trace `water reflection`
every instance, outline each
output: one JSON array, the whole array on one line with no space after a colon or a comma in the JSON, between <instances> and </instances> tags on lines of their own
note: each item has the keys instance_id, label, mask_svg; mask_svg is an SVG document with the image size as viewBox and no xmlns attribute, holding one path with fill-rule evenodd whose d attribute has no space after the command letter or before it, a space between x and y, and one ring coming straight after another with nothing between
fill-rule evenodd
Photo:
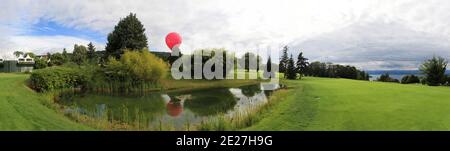
<instances>
[{"instance_id":1,"label":"water reflection","mask_svg":"<svg viewBox=\"0 0 450 151\"><path fill-rule=\"evenodd\" d=\"M265 91L265 85L260 84L258 85L253 85L236 88L226 88L180 92L166 93L151 93L141 96L115 96L98 94L84 93L62 93L58 102L66 106L66 113L75 112L95 117L105 117L111 120L116 120L124 122L133 122L137 120L144 122L149 126L155 127L163 125L169 125L177 130L183 130L187 123L192 124L197 124L206 118L213 117L220 114L224 114L231 116L247 109L267 103L268 97L271 91Z\"/></svg>"},{"instance_id":2,"label":"water reflection","mask_svg":"<svg viewBox=\"0 0 450 151\"><path fill-rule=\"evenodd\" d=\"M175 96L172 100L169 95L165 94L162 94L161 96L163 99L166 105L167 110L167 114L173 117L177 117L183 112L184 104L185 101L192 98L191 95L185 95Z\"/></svg>"}]
</instances>

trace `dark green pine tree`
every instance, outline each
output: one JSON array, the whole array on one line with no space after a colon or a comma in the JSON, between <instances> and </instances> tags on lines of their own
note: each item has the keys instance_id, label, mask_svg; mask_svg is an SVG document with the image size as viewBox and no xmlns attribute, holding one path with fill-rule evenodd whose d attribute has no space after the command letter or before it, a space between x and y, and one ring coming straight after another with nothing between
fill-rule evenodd
<instances>
[{"instance_id":1,"label":"dark green pine tree","mask_svg":"<svg viewBox=\"0 0 450 151\"><path fill-rule=\"evenodd\" d=\"M288 79L296 79L297 76L295 75L297 74L295 65L293 59L292 55L291 55L287 62L285 77Z\"/></svg>"},{"instance_id":2,"label":"dark green pine tree","mask_svg":"<svg viewBox=\"0 0 450 151\"><path fill-rule=\"evenodd\" d=\"M297 58L296 67L296 71L300 76L301 79L302 75L304 75L309 64L307 61L309 61L307 60L309 59L304 57L302 52L300 52Z\"/></svg>"},{"instance_id":3,"label":"dark green pine tree","mask_svg":"<svg viewBox=\"0 0 450 151\"><path fill-rule=\"evenodd\" d=\"M272 70L271 66L272 68L271 64L272 66L271 57L269 56L266 64L267 68L266 66L267 72L271 72Z\"/></svg>"},{"instance_id":4,"label":"dark green pine tree","mask_svg":"<svg viewBox=\"0 0 450 151\"><path fill-rule=\"evenodd\" d=\"M130 13L128 16L120 20L118 24L115 27L113 32L108 35L108 41L105 49L106 51L106 57L112 56L116 58L120 58L121 54L123 54L125 49L134 50L140 50L147 47L148 43L147 42L147 38L145 34L145 29L143 25L136 16L136 14Z\"/></svg>"},{"instance_id":5,"label":"dark green pine tree","mask_svg":"<svg viewBox=\"0 0 450 151\"><path fill-rule=\"evenodd\" d=\"M265 78L275 78L275 72L277 71L272 71L272 65L271 58L269 55L268 58L266 65L266 69L265 67L263 75Z\"/></svg>"},{"instance_id":6,"label":"dark green pine tree","mask_svg":"<svg viewBox=\"0 0 450 151\"><path fill-rule=\"evenodd\" d=\"M96 58L96 54L95 53L96 49L92 42L91 41L88 45L87 57L90 61L91 60Z\"/></svg>"},{"instance_id":7,"label":"dark green pine tree","mask_svg":"<svg viewBox=\"0 0 450 151\"><path fill-rule=\"evenodd\" d=\"M287 63L289 59L288 56L288 46L284 46L282 51L282 55L280 59L279 68L279 72L281 73L285 73L284 76L286 79L286 73Z\"/></svg>"}]
</instances>

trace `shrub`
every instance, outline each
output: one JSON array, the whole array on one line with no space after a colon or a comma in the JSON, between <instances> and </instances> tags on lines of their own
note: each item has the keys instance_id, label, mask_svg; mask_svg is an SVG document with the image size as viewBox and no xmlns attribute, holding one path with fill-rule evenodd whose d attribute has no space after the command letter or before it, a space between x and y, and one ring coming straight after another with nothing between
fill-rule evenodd
<instances>
[{"instance_id":1,"label":"shrub","mask_svg":"<svg viewBox=\"0 0 450 151\"><path fill-rule=\"evenodd\" d=\"M122 57L118 60L113 57L109 58L107 63L104 68L100 68L100 69L93 73L91 83L89 87L94 88L106 89L110 91L117 91L121 92L128 91L143 90L147 88L153 88L157 87L160 80L167 76L168 64L161 59L150 53L145 49L142 51L126 51Z\"/></svg>"},{"instance_id":2,"label":"shrub","mask_svg":"<svg viewBox=\"0 0 450 151\"><path fill-rule=\"evenodd\" d=\"M384 82L391 82L397 83L401 82L397 79L391 78L389 74L390 73L384 73L386 74L382 74L377 80L377 81Z\"/></svg>"},{"instance_id":3,"label":"shrub","mask_svg":"<svg viewBox=\"0 0 450 151\"><path fill-rule=\"evenodd\" d=\"M49 66L59 66L67 62L67 58L66 58L60 53L57 53L49 55L50 61L48 65Z\"/></svg>"},{"instance_id":4,"label":"shrub","mask_svg":"<svg viewBox=\"0 0 450 151\"><path fill-rule=\"evenodd\" d=\"M141 52L138 52L126 51L124 55L121 57L120 61L123 65L126 70L130 71L132 76L133 76L137 79L147 82L157 82L166 76L167 72L168 66L163 60L150 53L146 50L145 49Z\"/></svg>"},{"instance_id":5,"label":"shrub","mask_svg":"<svg viewBox=\"0 0 450 151\"><path fill-rule=\"evenodd\" d=\"M445 75L445 85L450 86L450 75Z\"/></svg>"},{"instance_id":6,"label":"shrub","mask_svg":"<svg viewBox=\"0 0 450 151\"><path fill-rule=\"evenodd\" d=\"M37 70L32 73L30 77L30 86L34 89L40 92L43 92L57 89L68 88L74 88L82 86L87 82L86 76L76 68L60 67L51 67L49 68L48 68Z\"/></svg>"},{"instance_id":7,"label":"shrub","mask_svg":"<svg viewBox=\"0 0 450 151\"><path fill-rule=\"evenodd\" d=\"M126 51L119 61L117 60L111 57L110 57L107 66L106 64L105 72L109 78L112 78L112 80L126 81L130 80L131 81L154 82L158 82L167 75L168 65L161 59L150 53L146 49L141 52L137 51Z\"/></svg>"},{"instance_id":8,"label":"shrub","mask_svg":"<svg viewBox=\"0 0 450 151\"><path fill-rule=\"evenodd\" d=\"M37 59L35 60L34 69L42 69L47 67L48 66L47 61L48 60L42 59Z\"/></svg>"},{"instance_id":9,"label":"shrub","mask_svg":"<svg viewBox=\"0 0 450 151\"><path fill-rule=\"evenodd\" d=\"M72 57L72 61L79 65L83 64L87 59L87 55L88 51L86 47L82 45L76 45L75 43Z\"/></svg>"},{"instance_id":10,"label":"shrub","mask_svg":"<svg viewBox=\"0 0 450 151\"><path fill-rule=\"evenodd\" d=\"M401 83L404 84L420 83L420 80L418 76L412 75L408 75L404 76L401 80Z\"/></svg>"},{"instance_id":11,"label":"shrub","mask_svg":"<svg viewBox=\"0 0 450 151\"><path fill-rule=\"evenodd\" d=\"M161 79L165 78L167 74L168 66L163 60L155 56L144 49L141 51L125 52L125 53L120 60L110 57L108 62L103 68L95 64L91 64L85 63L80 66L73 63L68 63L61 66L53 67L37 70L30 76L30 86L34 89L40 92L58 89L71 88L81 88L85 90L114 91L125 92L139 90L143 90L147 88L156 88Z\"/></svg>"}]
</instances>

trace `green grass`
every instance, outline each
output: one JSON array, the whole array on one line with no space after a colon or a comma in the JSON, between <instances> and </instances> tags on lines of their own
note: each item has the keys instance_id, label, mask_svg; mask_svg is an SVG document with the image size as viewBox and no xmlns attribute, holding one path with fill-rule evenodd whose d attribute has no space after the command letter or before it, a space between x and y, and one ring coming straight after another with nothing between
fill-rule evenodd
<instances>
[{"instance_id":1,"label":"green grass","mask_svg":"<svg viewBox=\"0 0 450 151\"><path fill-rule=\"evenodd\" d=\"M231 80L227 79L221 80L171 80L167 79L169 80L164 80L162 81L164 86L166 90L177 91L194 90L203 89L218 88L237 87L251 85L257 84L262 80Z\"/></svg>"},{"instance_id":2,"label":"green grass","mask_svg":"<svg viewBox=\"0 0 450 151\"><path fill-rule=\"evenodd\" d=\"M301 80L292 80L284 81L290 88L276 91L270 99L272 105L256 116L260 121L245 130L450 130L450 87L432 87L420 85L405 85L390 83L373 82L342 79L314 78L308 77ZM24 85L29 76L25 74L0 74L0 130L92 130L92 128L76 123L43 103L49 102L50 97L46 94L36 93ZM222 87L251 84L255 82L254 80L223 80L213 81L191 80L183 80L179 81L169 81L169 89L198 89L212 87Z\"/></svg>"},{"instance_id":3,"label":"green grass","mask_svg":"<svg viewBox=\"0 0 450 151\"><path fill-rule=\"evenodd\" d=\"M271 99L278 102L261 116L265 117L259 122L246 130L344 130L424 130L450 130L450 87L432 87L421 85L407 85L388 83L361 81L343 79L311 78L307 77L302 80L290 81L284 81L289 85L290 89L277 92L278 97Z\"/></svg>"},{"instance_id":4,"label":"green grass","mask_svg":"<svg viewBox=\"0 0 450 151\"><path fill-rule=\"evenodd\" d=\"M54 103L53 102L54 93L51 92L47 93L39 93L35 92L26 86L26 81L30 76L26 74L22 74L0 73L0 131L3 130L95 130L85 124L78 123L63 115L59 110L59 106ZM256 84L260 80L215 80L211 81L203 80L165 80L166 88L171 91L186 90L203 89L225 87L233 87Z\"/></svg>"},{"instance_id":5,"label":"green grass","mask_svg":"<svg viewBox=\"0 0 450 151\"><path fill-rule=\"evenodd\" d=\"M54 110L49 108L42 104L46 97L42 94L36 93L24 85L29 76L25 74L6 74L0 73L0 130L17 130L21 131L24 130L92 130L92 129L72 121L67 118L63 115Z\"/></svg>"}]
</instances>

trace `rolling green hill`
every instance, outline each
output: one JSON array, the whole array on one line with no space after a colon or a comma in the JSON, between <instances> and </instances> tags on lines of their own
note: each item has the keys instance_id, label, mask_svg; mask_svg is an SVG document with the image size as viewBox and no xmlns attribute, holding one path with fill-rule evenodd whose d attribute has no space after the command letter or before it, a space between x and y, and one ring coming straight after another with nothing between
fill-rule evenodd
<instances>
[{"instance_id":1,"label":"rolling green hill","mask_svg":"<svg viewBox=\"0 0 450 151\"><path fill-rule=\"evenodd\" d=\"M313 78L308 77L302 80L292 81L285 81L292 88L283 93L284 98L273 98L276 99L281 99L271 110L263 115L265 118L255 125L246 130L358 130L450 130L450 87L432 87L421 85L406 85L391 83L372 82L341 79Z\"/></svg>"},{"instance_id":2,"label":"rolling green hill","mask_svg":"<svg viewBox=\"0 0 450 151\"><path fill-rule=\"evenodd\" d=\"M28 77L26 74L0 74L0 130L49 130L91 130L91 128L76 123L70 120L63 115L43 105L40 99L44 99L43 95L33 92L32 90L25 86L25 82Z\"/></svg>"}]
</instances>

